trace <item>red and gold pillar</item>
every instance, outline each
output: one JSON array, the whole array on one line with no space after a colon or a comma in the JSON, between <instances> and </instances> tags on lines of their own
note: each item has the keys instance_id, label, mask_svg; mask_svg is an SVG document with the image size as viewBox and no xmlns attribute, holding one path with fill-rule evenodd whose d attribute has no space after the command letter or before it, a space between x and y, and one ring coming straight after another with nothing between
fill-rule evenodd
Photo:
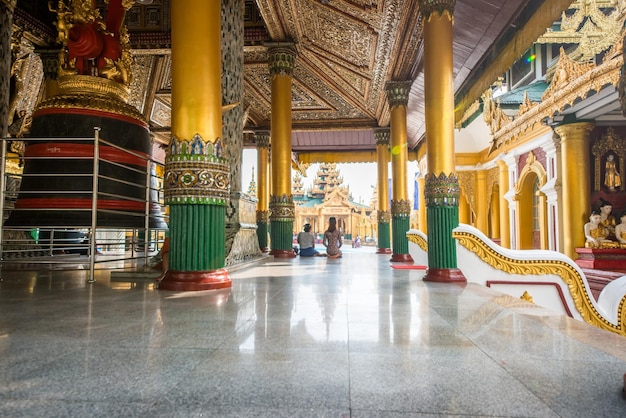
<instances>
[{"instance_id":1,"label":"red and gold pillar","mask_svg":"<svg viewBox=\"0 0 626 418\"><path fill-rule=\"evenodd\" d=\"M390 136L392 171L392 200L391 205L392 227L392 262L414 262L408 251L408 240L406 233L410 228L411 203L408 197L407 172L408 151L407 130L407 123L406 119L408 98L412 81L388 81L385 86L391 114Z\"/></svg>"},{"instance_id":2,"label":"red and gold pillar","mask_svg":"<svg viewBox=\"0 0 626 418\"><path fill-rule=\"evenodd\" d=\"M459 188L458 176L455 171L454 126L454 103L452 33L453 16L455 0L443 0L435 2L420 0L420 6L424 20L424 73L427 155L429 172L426 176L426 198L428 225L428 269L424 281L451 282L466 282L465 277L457 267L456 244L451 232L458 224L459 216L458 212Z\"/></svg>"},{"instance_id":3,"label":"red and gold pillar","mask_svg":"<svg viewBox=\"0 0 626 418\"><path fill-rule=\"evenodd\" d=\"M271 254L279 258L288 258L295 257L293 250L293 225L295 217L295 208L292 195L291 178L291 119L292 75L297 54L294 45L290 43L271 43L266 45L268 49L269 63L269 70L271 81L271 147L272 151L271 166L271 172L272 186L270 200L270 218Z\"/></svg>"},{"instance_id":4,"label":"red and gold pillar","mask_svg":"<svg viewBox=\"0 0 626 418\"><path fill-rule=\"evenodd\" d=\"M165 177L165 198L170 207L170 239L169 268L160 284L160 289L175 290L203 290L230 287L232 283L225 269L225 234L226 208L229 198L229 167L225 158L224 142L222 137L221 50L221 2L198 0L184 0L173 3L171 11L172 65L172 137L166 162Z\"/></svg>"},{"instance_id":5,"label":"red and gold pillar","mask_svg":"<svg viewBox=\"0 0 626 418\"><path fill-rule=\"evenodd\" d=\"M265 253L269 251L268 241L269 221L269 210L268 199L269 195L268 182L268 171L270 136L269 132L258 132L256 135L257 159L257 176L258 180L257 191L257 208L256 212L257 224L257 234L261 251Z\"/></svg>"},{"instance_id":6,"label":"red and gold pillar","mask_svg":"<svg viewBox=\"0 0 626 418\"><path fill-rule=\"evenodd\" d=\"M391 254L390 231L390 224L391 218L389 210L388 169L388 165L390 158L390 132L389 128L378 128L373 131L376 140L377 156L377 180L378 200L377 217L378 225L377 254Z\"/></svg>"}]
</instances>

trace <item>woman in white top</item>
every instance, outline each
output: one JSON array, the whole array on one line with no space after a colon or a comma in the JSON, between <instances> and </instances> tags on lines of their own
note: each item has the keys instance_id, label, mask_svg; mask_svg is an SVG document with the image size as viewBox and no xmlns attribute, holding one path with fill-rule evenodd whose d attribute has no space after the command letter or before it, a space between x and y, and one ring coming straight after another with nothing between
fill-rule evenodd
<instances>
[{"instance_id":1,"label":"woman in white top","mask_svg":"<svg viewBox=\"0 0 626 418\"><path fill-rule=\"evenodd\" d=\"M310 232L311 228L311 224L304 224L304 231L298 234L297 239L300 248L299 255L302 257L308 257L319 256L320 254L315 248L315 237Z\"/></svg>"}]
</instances>

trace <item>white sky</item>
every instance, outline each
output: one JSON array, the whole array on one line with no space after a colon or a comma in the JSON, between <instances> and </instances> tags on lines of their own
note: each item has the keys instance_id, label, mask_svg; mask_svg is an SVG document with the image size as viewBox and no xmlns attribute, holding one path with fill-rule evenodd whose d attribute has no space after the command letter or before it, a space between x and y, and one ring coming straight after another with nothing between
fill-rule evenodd
<instances>
[{"instance_id":1,"label":"white sky","mask_svg":"<svg viewBox=\"0 0 626 418\"><path fill-rule=\"evenodd\" d=\"M343 185L348 186L355 201L369 204L377 181L377 172L376 163L338 163L337 167L343 179ZM252 176L253 168L255 172L255 182L258 181L256 170L257 160L257 154L256 149L243 149L242 174L242 191L247 192ZM408 192L409 199L413 199L413 183L415 174L418 170L416 162L409 161L407 168L408 179L407 184L409 188ZM315 178L319 165L313 163L307 170L307 176L303 178L304 189L307 190L311 187ZM389 174L392 170L389 166Z\"/></svg>"}]
</instances>

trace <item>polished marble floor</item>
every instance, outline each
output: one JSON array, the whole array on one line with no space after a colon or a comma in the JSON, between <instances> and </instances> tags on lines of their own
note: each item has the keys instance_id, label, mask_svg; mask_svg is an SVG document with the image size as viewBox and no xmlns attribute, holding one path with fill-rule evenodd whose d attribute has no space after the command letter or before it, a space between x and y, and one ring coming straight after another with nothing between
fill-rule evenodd
<instances>
[{"instance_id":1,"label":"polished marble floor","mask_svg":"<svg viewBox=\"0 0 626 418\"><path fill-rule=\"evenodd\" d=\"M388 255L376 255L370 247L346 251L343 259L309 258L286 260L267 257L231 271L232 290L181 293L158 290L143 276L98 268L95 283L87 283L85 270L2 271L0 286L0 417L434 417L438 416L555 417L626 417L626 399L622 398L623 376L626 371L626 339L476 285L459 286L422 282L423 270L391 269Z\"/></svg>"}]
</instances>

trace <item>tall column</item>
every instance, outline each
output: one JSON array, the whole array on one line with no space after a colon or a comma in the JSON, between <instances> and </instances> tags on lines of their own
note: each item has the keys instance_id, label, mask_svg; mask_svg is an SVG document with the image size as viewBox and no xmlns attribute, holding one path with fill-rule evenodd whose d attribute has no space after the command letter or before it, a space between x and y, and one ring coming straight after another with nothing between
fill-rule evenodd
<instances>
[{"instance_id":1,"label":"tall column","mask_svg":"<svg viewBox=\"0 0 626 418\"><path fill-rule=\"evenodd\" d=\"M482 232L487 235L489 235L488 215L488 205L490 197L487 194L487 170L478 170L476 173L476 198L475 202L476 206L476 227Z\"/></svg>"},{"instance_id":2,"label":"tall column","mask_svg":"<svg viewBox=\"0 0 626 418\"><path fill-rule=\"evenodd\" d=\"M376 140L377 156L377 179L378 201L377 215L378 227L377 254L391 254L390 231L390 224L391 218L389 210L388 169L388 165L390 158L390 132L389 128L378 128L373 131Z\"/></svg>"},{"instance_id":3,"label":"tall column","mask_svg":"<svg viewBox=\"0 0 626 418\"><path fill-rule=\"evenodd\" d=\"M0 0L0 138L5 138L8 134L8 120L10 96L11 55L11 40L13 20L13 15L17 0Z\"/></svg>"},{"instance_id":4,"label":"tall column","mask_svg":"<svg viewBox=\"0 0 626 418\"><path fill-rule=\"evenodd\" d=\"M165 200L170 206L170 251L169 268L160 284L160 288L170 290L203 290L230 287L232 283L224 267L225 261L225 233L226 207L229 197L229 168L225 155L222 134L221 53L221 2L207 2L203 0L186 0L172 4L171 15L172 62L172 137L166 162L165 177Z\"/></svg>"},{"instance_id":5,"label":"tall column","mask_svg":"<svg viewBox=\"0 0 626 418\"><path fill-rule=\"evenodd\" d=\"M457 267L456 244L451 232L458 224L458 212L459 186L458 177L455 170L454 128L453 56L452 51L452 31L454 0L441 0L436 2L421 0L420 5L424 18L424 70L426 137L428 152L428 173L426 177L426 190L428 225L428 270L423 280L442 282L466 282L465 277Z\"/></svg>"},{"instance_id":6,"label":"tall column","mask_svg":"<svg viewBox=\"0 0 626 418\"><path fill-rule=\"evenodd\" d=\"M392 171L392 202L391 206L392 226L392 262L414 262L408 251L408 240L406 233L410 228L411 203L408 197L407 172L408 151L407 130L407 124L406 120L408 97L412 81L388 81L385 86L391 114L391 123L390 136Z\"/></svg>"},{"instance_id":7,"label":"tall column","mask_svg":"<svg viewBox=\"0 0 626 418\"><path fill-rule=\"evenodd\" d=\"M269 250L268 244L269 212L268 199L269 195L268 182L268 171L269 153L270 137L269 132L258 132L256 135L257 157L257 177L258 181L257 188L257 208L256 212L257 224L257 233L259 242L259 246L262 252L267 253Z\"/></svg>"},{"instance_id":8,"label":"tall column","mask_svg":"<svg viewBox=\"0 0 626 418\"><path fill-rule=\"evenodd\" d=\"M588 173L590 172L589 157L589 134L595 126L590 122L579 122L556 127L555 132L561 137L563 217L564 238L562 251L572 259L578 258L574 248L584 245L585 240L584 231L584 225L588 220L590 213L590 202L591 184Z\"/></svg>"},{"instance_id":9,"label":"tall column","mask_svg":"<svg viewBox=\"0 0 626 418\"><path fill-rule=\"evenodd\" d=\"M289 43L268 43L269 70L271 81L271 137L272 157L271 161L272 179L272 187L270 199L270 229L272 250L271 254L279 258L288 258L295 257L293 250L292 238L295 215L295 208L292 195L291 180L291 114L292 76L296 54L293 44Z\"/></svg>"}]
</instances>

